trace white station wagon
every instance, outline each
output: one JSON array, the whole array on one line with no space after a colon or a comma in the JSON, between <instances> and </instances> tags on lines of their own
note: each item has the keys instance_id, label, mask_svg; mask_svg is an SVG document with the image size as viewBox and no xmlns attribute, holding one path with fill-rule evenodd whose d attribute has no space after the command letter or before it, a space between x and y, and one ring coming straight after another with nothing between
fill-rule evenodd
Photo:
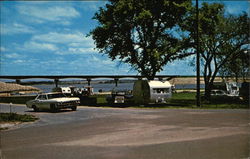
<instances>
[{"instance_id":1,"label":"white station wagon","mask_svg":"<svg viewBox=\"0 0 250 159\"><path fill-rule=\"evenodd\" d=\"M63 93L59 93L55 92L57 93L44 93L39 95L33 100L26 102L26 106L29 108L33 108L35 112L43 109L49 109L53 112L58 111L56 110L67 108L71 108L74 112L77 108L77 107L80 103L80 99L77 97L66 97Z\"/></svg>"}]
</instances>

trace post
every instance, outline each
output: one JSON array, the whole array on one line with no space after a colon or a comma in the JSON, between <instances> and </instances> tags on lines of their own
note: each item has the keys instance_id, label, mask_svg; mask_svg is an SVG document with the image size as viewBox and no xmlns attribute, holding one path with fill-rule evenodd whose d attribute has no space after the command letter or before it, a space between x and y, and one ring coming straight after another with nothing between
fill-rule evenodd
<instances>
[{"instance_id":1,"label":"post","mask_svg":"<svg viewBox=\"0 0 250 159\"><path fill-rule=\"evenodd\" d=\"M11 114L12 112L12 103L9 104L10 112Z\"/></svg>"},{"instance_id":2,"label":"post","mask_svg":"<svg viewBox=\"0 0 250 159\"><path fill-rule=\"evenodd\" d=\"M17 84L21 84L21 80L20 79L16 79L16 82Z\"/></svg>"},{"instance_id":3,"label":"post","mask_svg":"<svg viewBox=\"0 0 250 159\"><path fill-rule=\"evenodd\" d=\"M55 85L57 88L58 86L59 79L54 79Z\"/></svg>"},{"instance_id":4,"label":"post","mask_svg":"<svg viewBox=\"0 0 250 159\"><path fill-rule=\"evenodd\" d=\"M196 91L197 89L196 94L196 103L197 107L200 107L200 61L199 46L200 48L199 43L199 11L198 0L196 0L196 72L197 82Z\"/></svg>"},{"instance_id":5,"label":"post","mask_svg":"<svg viewBox=\"0 0 250 159\"><path fill-rule=\"evenodd\" d=\"M90 86L91 78L87 78L88 84L88 86Z\"/></svg>"},{"instance_id":6,"label":"post","mask_svg":"<svg viewBox=\"0 0 250 159\"><path fill-rule=\"evenodd\" d=\"M113 79L115 80L115 85L117 88L118 84L119 79L117 78Z\"/></svg>"}]
</instances>

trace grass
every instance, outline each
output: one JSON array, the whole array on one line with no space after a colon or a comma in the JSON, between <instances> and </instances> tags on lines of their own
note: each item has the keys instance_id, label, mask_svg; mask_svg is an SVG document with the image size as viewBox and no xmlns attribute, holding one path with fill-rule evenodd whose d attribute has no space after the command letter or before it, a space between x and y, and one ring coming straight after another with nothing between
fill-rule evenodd
<instances>
[{"instance_id":1,"label":"grass","mask_svg":"<svg viewBox=\"0 0 250 159\"><path fill-rule=\"evenodd\" d=\"M201 102L201 108L207 108L205 109L213 108L211 109L217 108L221 109L225 108L234 109L242 108L246 109L249 108L249 104L247 101L243 101L238 98L234 97L223 97L217 96L219 97L213 97L212 96L211 101L207 101L203 100ZM196 107L196 93L174 93L172 98L168 101L166 105L174 107L197 108Z\"/></svg>"},{"instance_id":2,"label":"grass","mask_svg":"<svg viewBox=\"0 0 250 159\"><path fill-rule=\"evenodd\" d=\"M141 105L137 105L129 103L123 104L115 104L111 105L106 102L106 100L105 96L96 96L97 100L97 106L110 107L125 107L144 108L197 108L196 105L196 93L192 93L184 92L182 93L173 93L173 95L171 99L166 102L168 103L160 104L155 104ZM201 103L201 108L208 109L248 109L249 107L249 103L245 101L240 100L239 98L225 97L214 97L210 102L202 100Z\"/></svg>"},{"instance_id":3,"label":"grass","mask_svg":"<svg viewBox=\"0 0 250 159\"><path fill-rule=\"evenodd\" d=\"M32 115L25 114L9 113L0 113L0 122L32 122L38 120L38 118Z\"/></svg>"}]
</instances>

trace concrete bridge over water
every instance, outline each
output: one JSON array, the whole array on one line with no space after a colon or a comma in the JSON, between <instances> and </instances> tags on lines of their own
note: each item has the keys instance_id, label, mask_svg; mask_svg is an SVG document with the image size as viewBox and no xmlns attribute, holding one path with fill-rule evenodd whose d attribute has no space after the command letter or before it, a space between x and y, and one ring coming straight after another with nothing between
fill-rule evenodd
<instances>
[{"instance_id":1,"label":"concrete bridge over water","mask_svg":"<svg viewBox=\"0 0 250 159\"><path fill-rule=\"evenodd\" d=\"M118 85L119 79L126 78L139 79L143 79L147 78L145 76L135 75L26 75L14 76L6 75L2 75L1 74L0 79L8 79L15 80L19 85L21 82L21 80L28 79L50 79L54 80L56 87L58 87L58 83L60 79L84 79L88 81L88 85L90 85L92 79L104 79L108 78L109 79L113 79L115 82L116 86ZM194 76L188 76L170 75L156 75L155 78L161 80L169 80L173 78L180 77L196 77Z\"/></svg>"}]
</instances>

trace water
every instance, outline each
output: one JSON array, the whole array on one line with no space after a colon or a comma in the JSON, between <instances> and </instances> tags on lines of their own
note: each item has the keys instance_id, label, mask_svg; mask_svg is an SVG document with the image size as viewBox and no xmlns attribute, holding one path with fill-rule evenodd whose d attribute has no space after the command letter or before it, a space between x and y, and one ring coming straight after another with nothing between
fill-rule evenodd
<instances>
[{"instance_id":1,"label":"water","mask_svg":"<svg viewBox=\"0 0 250 159\"><path fill-rule=\"evenodd\" d=\"M100 83L94 83L90 85L94 88L94 92L98 92L100 89L105 92L112 91L112 89L125 90L132 90L133 88L133 83L118 83L118 85L116 88L114 83L104 83L106 84ZM51 92L51 90L56 86L53 84L39 84L37 85L32 85L32 86L40 89L44 92ZM194 89L196 88L196 84L184 84L182 85L175 85L175 88L178 89ZM74 86L80 88L81 88L88 85L86 84L62 84L64 85L59 85L59 87L63 87ZM204 84L203 85L202 83L201 88L204 88Z\"/></svg>"}]
</instances>

